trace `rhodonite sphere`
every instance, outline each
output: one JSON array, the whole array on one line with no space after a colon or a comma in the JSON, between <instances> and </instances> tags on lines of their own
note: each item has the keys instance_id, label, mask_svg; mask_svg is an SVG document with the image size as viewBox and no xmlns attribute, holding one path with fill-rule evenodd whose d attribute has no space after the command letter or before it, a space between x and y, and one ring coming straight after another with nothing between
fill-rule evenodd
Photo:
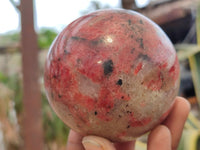
<instances>
[{"instance_id":1,"label":"rhodonite sphere","mask_svg":"<svg viewBox=\"0 0 200 150\"><path fill-rule=\"evenodd\" d=\"M134 11L119 9L109 9L105 10L100 10L81 17L77 19L70 24L59 34L50 47L45 66L44 80L46 92L49 102L53 109L62 121L68 126L77 132L83 135L95 135L104 137L116 142L130 141L139 136L149 131L164 120L169 113L179 88L179 65L175 50L171 42L159 26L144 16Z\"/></svg>"}]
</instances>

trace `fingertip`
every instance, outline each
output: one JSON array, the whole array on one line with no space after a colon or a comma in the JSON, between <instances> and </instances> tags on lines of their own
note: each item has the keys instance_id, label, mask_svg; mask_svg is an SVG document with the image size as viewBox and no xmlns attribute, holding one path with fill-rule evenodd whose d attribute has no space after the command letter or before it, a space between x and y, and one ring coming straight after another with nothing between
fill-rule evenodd
<instances>
[{"instance_id":1,"label":"fingertip","mask_svg":"<svg viewBox=\"0 0 200 150\"><path fill-rule=\"evenodd\" d=\"M159 139L158 142L162 141L163 138L163 140L171 137L171 135L170 131L167 127L163 125L160 125L158 126L152 130L150 134L149 133L148 141L151 142L153 140ZM157 142L156 140L155 142Z\"/></svg>"},{"instance_id":2,"label":"fingertip","mask_svg":"<svg viewBox=\"0 0 200 150\"><path fill-rule=\"evenodd\" d=\"M181 137L185 122L186 122L191 107L189 101L182 97L176 97L174 105L169 115L165 121L162 123L170 130L172 137L172 149L174 150L178 147L179 143Z\"/></svg>"},{"instance_id":3,"label":"fingertip","mask_svg":"<svg viewBox=\"0 0 200 150\"><path fill-rule=\"evenodd\" d=\"M176 97L175 107L183 108L181 109L184 110L185 113L183 113L187 116L191 109L191 105L188 100L182 97Z\"/></svg>"},{"instance_id":4,"label":"fingertip","mask_svg":"<svg viewBox=\"0 0 200 150\"><path fill-rule=\"evenodd\" d=\"M83 138L82 143L85 149L88 150L115 150L115 148L113 144L113 143L106 139L101 137L95 136L87 136Z\"/></svg>"},{"instance_id":5,"label":"fingertip","mask_svg":"<svg viewBox=\"0 0 200 150\"><path fill-rule=\"evenodd\" d=\"M115 143L115 146L117 150L134 150L135 146L135 142L137 141L134 140L132 141L125 142L119 143Z\"/></svg>"},{"instance_id":6,"label":"fingertip","mask_svg":"<svg viewBox=\"0 0 200 150\"><path fill-rule=\"evenodd\" d=\"M148 144L147 142L148 148L148 150L161 150L159 149L166 150L170 150L171 148L171 135L170 131L167 127L163 125L160 125L158 126L154 129L153 129L149 135L148 140Z\"/></svg>"},{"instance_id":7,"label":"fingertip","mask_svg":"<svg viewBox=\"0 0 200 150\"><path fill-rule=\"evenodd\" d=\"M70 130L68 138L68 140L66 148L68 150L84 150L84 149L81 143L83 136L72 130Z\"/></svg>"},{"instance_id":8,"label":"fingertip","mask_svg":"<svg viewBox=\"0 0 200 150\"><path fill-rule=\"evenodd\" d=\"M178 119L177 117L183 121L180 122L183 122L183 125L186 120L190 111L191 107L191 106L188 100L182 97L176 97L174 105L168 117L164 123L166 125L167 125L169 128L171 124L175 124L173 122Z\"/></svg>"}]
</instances>

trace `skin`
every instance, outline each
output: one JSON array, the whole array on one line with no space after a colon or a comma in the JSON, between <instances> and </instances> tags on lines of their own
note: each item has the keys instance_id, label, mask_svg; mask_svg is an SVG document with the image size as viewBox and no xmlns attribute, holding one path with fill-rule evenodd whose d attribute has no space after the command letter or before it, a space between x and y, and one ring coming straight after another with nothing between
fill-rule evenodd
<instances>
[{"instance_id":1,"label":"skin","mask_svg":"<svg viewBox=\"0 0 200 150\"><path fill-rule=\"evenodd\" d=\"M187 100L181 97L176 97L174 105L170 113L166 119L159 125L153 129L150 133L148 137L147 148L147 150L176 150L178 146L181 137L185 122L189 113L190 109L190 105ZM107 139L101 137L95 136L84 136L84 137L75 132L71 130L68 139L66 150L135 150L135 141L122 143L113 143L111 142Z\"/></svg>"}]
</instances>

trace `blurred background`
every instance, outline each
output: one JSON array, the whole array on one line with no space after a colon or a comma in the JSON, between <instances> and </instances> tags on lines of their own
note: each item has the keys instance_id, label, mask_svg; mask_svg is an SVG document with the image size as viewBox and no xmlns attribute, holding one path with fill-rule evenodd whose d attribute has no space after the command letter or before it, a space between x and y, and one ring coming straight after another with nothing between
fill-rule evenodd
<instances>
[{"instance_id":1,"label":"blurred background","mask_svg":"<svg viewBox=\"0 0 200 150\"><path fill-rule=\"evenodd\" d=\"M200 113L199 109L200 101L200 0L106 0L75 0L71 1L61 0L1 0L0 3L0 150L64 150L65 148L69 129L64 124L55 114L50 107L46 98L43 85L43 71L45 59L50 45L58 33L65 27L74 20L79 17L90 12L100 9L111 8L118 8L131 9L140 12L154 21L164 30L171 40L175 47L177 52L181 68L181 83L179 95L188 99L192 107L190 114L187 120L179 147L179 150L200 150ZM146 136L140 138L136 149L141 150L146 149Z\"/></svg>"}]
</instances>

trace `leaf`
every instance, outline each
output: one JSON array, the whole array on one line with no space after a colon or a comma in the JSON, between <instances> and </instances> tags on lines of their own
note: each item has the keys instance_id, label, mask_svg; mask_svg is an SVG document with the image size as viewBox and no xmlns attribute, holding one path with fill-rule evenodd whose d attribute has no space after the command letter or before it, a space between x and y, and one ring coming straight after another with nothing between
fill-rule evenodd
<instances>
[{"instance_id":1,"label":"leaf","mask_svg":"<svg viewBox=\"0 0 200 150\"><path fill-rule=\"evenodd\" d=\"M190 112L184 127L186 128L184 129L195 129L200 130L200 121L194 116L192 112Z\"/></svg>"},{"instance_id":2,"label":"leaf","mask_svg":"<svg viewBox=\"0 0 200 150\"><path fill-rule=\"evenodd\" d=\"M147 148L147 144L141 141L137 140L135 146L135 150L146 150Z\"/></svg>"},{"instance_id":3,"label":"leaf","mask_svg":"<svg viewBox=\"0 0 200 150\"><path fill-rule=\"evenodd\" d=\"M176 50L178 51L177 54L180 61L184 60L198 53L199 51L200 53L200 46L198 46L195 44L178 44L176 45L175 46Z\"/></svg>"},{"instance_id":4,"label":"leaf","mask_svg":"<svg viewBox=\"0 0 200 150\"><path fill-rule=\"evenodd\" d=\"M200 52L199 52L194 55L189 57L189 61L192 75L193 81L194 86L196 95L196 96L200 107ZM197 39L197 43L199 47L200 45L200 2L198 2L197 6L197 10L196 25Z\"/></svg>"},{"instance_id":5,"label":"leaf","mask_svg":"<svg viewBox=\"0 0 200 150\"><path fill-rule=\"evenodd\" d=\"M200 138L200 130L195 130L189 129L191 130L184 130L183 133L182 137L180 141L180 143L178 149L179 150L199 150L199 146L198 146Z\"/></svg>"},{"instance_id":6,"label":"leaf","mask_svg":"<svg viewBox=\"0 0 200 150\"><path fill-rule=\"evenodd\" d=\"M45 49L49 48L51 44L57 35L56 31L55 31L51 29L47 29L43 28L45 29L41 29L38 35L38 44L40 49Z\"/></svg>"},{"instance_id":7,"label":"leaf","mask_svg":"<svg viewBox=\"0 0 200 150\"><path fill-rule=\"evenodd\" d=\"M189 61L192 75L193 82L195 89L196 96L199 104L200 106L200 52L195 55L189 57Z\"/></svg>"}]
</instances>

